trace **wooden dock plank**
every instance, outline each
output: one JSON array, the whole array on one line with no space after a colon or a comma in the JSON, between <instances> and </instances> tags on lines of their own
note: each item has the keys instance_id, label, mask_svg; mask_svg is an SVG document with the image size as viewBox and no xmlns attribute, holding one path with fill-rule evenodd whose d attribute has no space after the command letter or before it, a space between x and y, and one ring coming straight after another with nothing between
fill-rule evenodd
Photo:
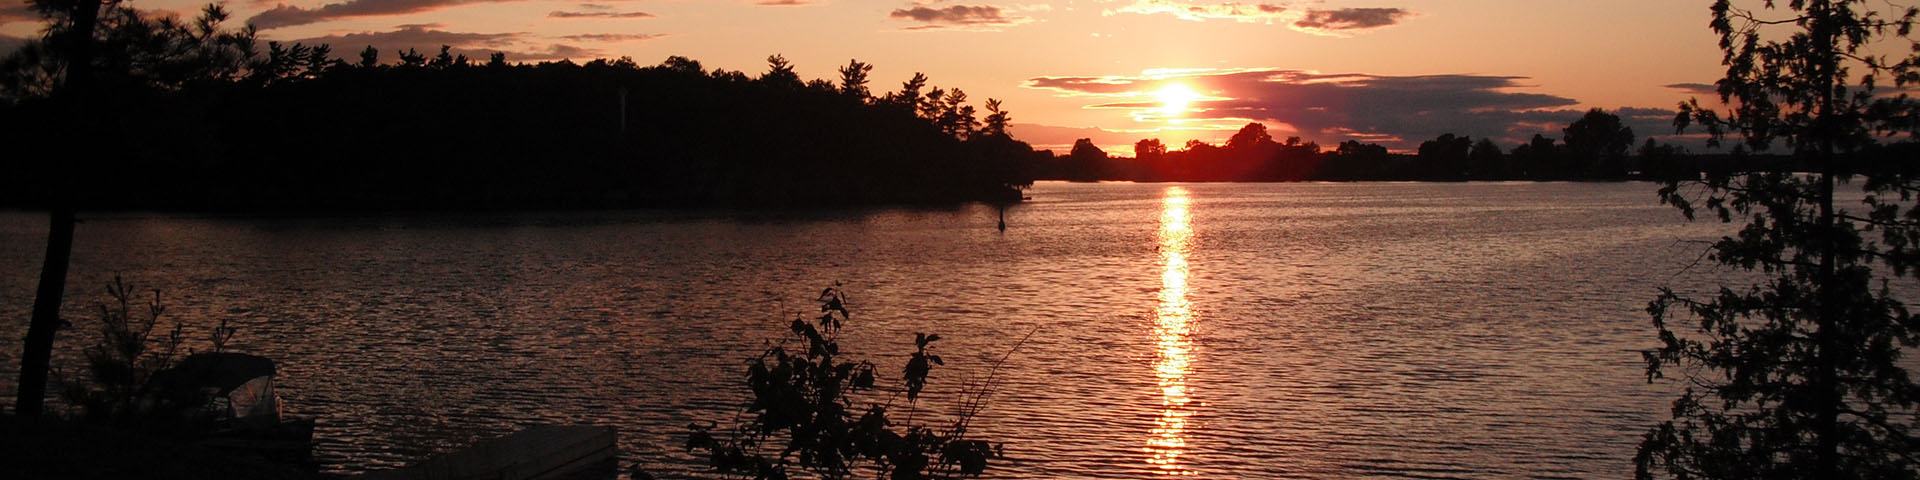
<instances>
[{"instance_id":1,"label":"wooden dock plank","mask_svg":"<svg viewBox=\"0 0 1920 480\"><path fill-rule=\"evenodd\" d=\"M399 469L367 473L359 478L367 480L553 480L567 478L591 468L611 462L614 458L617 434L613 427L584 425L566 426L542 425L527 428L512 434L480 442L459 451L433 457L422 462Z\"/></svg>"}]
</instances>

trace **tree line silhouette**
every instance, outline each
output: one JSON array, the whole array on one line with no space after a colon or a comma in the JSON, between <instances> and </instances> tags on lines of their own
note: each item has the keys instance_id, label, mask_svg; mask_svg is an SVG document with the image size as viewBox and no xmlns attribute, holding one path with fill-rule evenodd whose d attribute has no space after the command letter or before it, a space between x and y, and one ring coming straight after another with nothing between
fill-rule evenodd
<instances>
[{"instance_id":1,"label":"tree line silhouette","mask_svg":"<svg viewBox=\"0 0 1920 480\"><path fill-rule=\"evenodd\" d=\"M1635 134L1615 115L1596 109L1567 126L1558 140L1538 135L1507 150L1491 140L1446 134L1422 143L1416 153L1400 154L1352 139L1329 148L1294 137L1276 141L1261 123L1249 123L1221 146L1193 140L1176 151L1155 138L1138 141L1132 158L1113 158L1084 138L1063 157L1036 151L1006 134L1011 115L993 98L976 110L963 90L934 87L919 73L892 92L874 92L868 64L850 60L836 79L803 81L786 58L774 54L762 74L712 69L683 56L645 67L626 58L513 64L500 52L481 62L443 47L435 55L408 49L390 55L368 45L351 62L336 56L330 46L263 42L249 29L222 29L227 11L210 5L196 19L150 18L120 2L100 9L89 43L59 33L76 22L53 11L47 36L0 60L0 126L17 138L18 161L0 164L0 205L205 210L337 210L398 208L556 208L713 205L799 205L1019 200L1019 189L1037 179L1169 181L1432 180L1605 180L1688 177L1750 161L1786 162L1791 159L1734 153L1699 155L1649 139L1635 147ZM87 46L91 69L65 68L75 45ZM90 87L59 95L57 85L84 70Z\"/></svg>"},{"instance_id":2,"label":"tree line silhouette","mask_svg":"<svg viewBox=\"0 0 1920 480\"><path fill-rule=\"evenodd\" d=\"M208 5L194 21L146 17L128 6L103 8L93 46L96 77L83 128L56 121L77 107L54 93L64 70L63 36L51 35L0 61L0 128L20 139L20 160L0 167L0 205L40 206L61 195L80 208L235 209L295 210L385 208L547 208L701 205L794 205L1018 201L1031 148L1005 134L1010 115L992 98L978 112L961 89L935 88L919 73L893 93L873 94L869 84L870 65L851 60L837 81L802 81L784 56L769 56L767 71L757 76L721 69L707 70L697 61L679 56L645 67L627 58L511 64L501 52L479 62L442 47L436 56L409 49L389 61L370 45L352 63L335 57L330 47L258 41L251 30L223 30L224 8ZM84 163L78 182L49 181L75 161ZM88 145L86 159L64 155L75 144Z\"/></svg>"},{"instance_id":3,"label":"tree line silhouette","mask_svg":"<svg viewBox=\"0 0 1920 480\"><path fill-rule=\"evenodd\" d=\"M1248 123L1220 146L1194 139L1175 151L1158 139L1144 139L1134 143L1132 158L1111 156L1087 139L1079 139L1067 154L1037 162L1033 178L1050 180L1215 181L1390 181L1610 180L1695 178L1704 172L1726 172L1759 164L1789 167L1796 161L1784 156L1755 154L1740 146L1727 153L1694 154L1683 146L1646 139L1636 147L1634 132L1615 115L1596 108L1566 126L1558 140L1537 133L1527 142L1505 149L1491 139L1444 134L1421 143L1413 154L1397 154L1380 145L1349 139L1330 149L1295 137L1275 141L1263 123ZM1877 147L1856 157L1860 162L1885 162L1915 153L1913 144L1903 143Z\"/></svg>"}]
</instances>

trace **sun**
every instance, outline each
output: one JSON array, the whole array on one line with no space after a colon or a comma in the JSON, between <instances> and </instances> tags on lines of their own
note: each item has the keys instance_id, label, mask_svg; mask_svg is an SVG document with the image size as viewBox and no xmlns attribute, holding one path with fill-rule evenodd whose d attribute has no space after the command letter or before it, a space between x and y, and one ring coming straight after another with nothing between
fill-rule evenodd
<instances>
[{"instance_id":1,"label":"sun","mask_svg":"<svg viewBox=\"0 0 1920 480\"><path fill-rule=\"evenodd\" d=\"M1183 116L1187 111L1191 103L1204 97L1183 83L1171 83L1164 86L1154 94L1161 104L1159 110L1162 116L1168 118L1175 118Z\"/></svg>"}]
</instances>

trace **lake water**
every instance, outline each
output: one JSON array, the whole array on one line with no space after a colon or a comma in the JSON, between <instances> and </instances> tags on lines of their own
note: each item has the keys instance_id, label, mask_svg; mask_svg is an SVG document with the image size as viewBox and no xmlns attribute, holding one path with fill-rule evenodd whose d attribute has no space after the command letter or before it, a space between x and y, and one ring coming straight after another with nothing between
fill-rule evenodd
<instances>
[{"instance_id":1,"label":"lake water","mask_svg":"<svg viewBox=\"0 0 1920 480\"><path fill-rule=\"evenodd\" d=\"M1641 433L1665 415L1672 388L1647 384L1638 351L1656 344L1644 307L1662 285L1697 285L1733 277L1710 264L1689 267L1725 225L1687 223L1644 183L1040 184L1005 215L1009 229L997 232L994 211L981 205L947 210L870 209L782 212L611 212L505 215L417 215L288 219L126 214L81 215L65 315L84 326L115 272L142 288L160 288L172 317L189 323L189 346L205 349L203 331L225 318L241 329L229 348L276 358L288 415L318 418L317 454L326 471L349 472L390 467L536 422L587 422L618 426L624 462L669 478L703 470L681 448L689 422L733 419L745 399L744 363L829 285L843 284L854 312L842 343L895 379L918 331L942 334L935 351L945 357L919 407L934 413L953 411L961 385L979 381L1002 355L1001 383L972 431L1004 443L1011 459L991 471L994 478L1139 478L1180 474L1203 478L1617 478L1631 475L1631 455ZM44 214L4 213L0 223L0 338L22 338L44 239ZM0 394L12 399L20 345L10 339L0 351ZM88 330L62 331L59 356L70 373Z\"/></svg>"}]
</instances>

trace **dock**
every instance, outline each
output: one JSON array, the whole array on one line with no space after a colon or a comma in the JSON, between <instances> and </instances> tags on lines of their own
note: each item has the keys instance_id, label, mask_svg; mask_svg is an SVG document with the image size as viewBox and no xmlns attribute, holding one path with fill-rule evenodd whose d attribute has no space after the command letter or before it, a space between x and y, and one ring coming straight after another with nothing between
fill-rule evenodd
<instances>
[{"instance_id":1,"label":"dock","mask_svg":"<svg viewBox=\"0 0 1920 480\"><path fill-rule=\"evenodd\" d=\"M610 426L577 425L569 426L542 425L530 427L512 434L482 441L459 451L435 456L419 463L392 470L369 472L356 478L367 480L544 480L602 478L614 478L617 430Z\"/></svg>"}]
</instances>

